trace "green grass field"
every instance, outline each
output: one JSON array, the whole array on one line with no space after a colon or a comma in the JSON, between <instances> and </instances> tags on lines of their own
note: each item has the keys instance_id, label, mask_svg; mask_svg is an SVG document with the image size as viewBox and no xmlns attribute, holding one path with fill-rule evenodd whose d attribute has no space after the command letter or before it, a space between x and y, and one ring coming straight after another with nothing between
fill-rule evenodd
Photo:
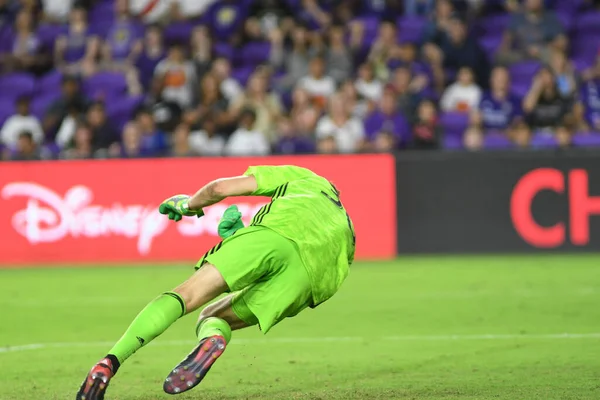
<instances>
[{"instance_id":1,"label":"green grass field","mask_svg":"<svg viewBox=\"0 0 600 400\"><path fill-rule=\"evenodd\" d=\"M490 399L535 400L600 399L600 255L564 256L440 257L406 258L384 263L357 263L341 291L326 304L283 322L264 337L257 329L235 332L232 343L201 385L178 399L341 399ZM0 270L0 400L72 400L87 371L108 349L147 301L185 279L192 271L186 267L148 267ZM178 321L167 333L132 357L122 368L106 394L109 400L148 400L172 398L162 392L162 382L168 371L186 355L193 345L195 314Z\"/></svg>"}]
</instances>

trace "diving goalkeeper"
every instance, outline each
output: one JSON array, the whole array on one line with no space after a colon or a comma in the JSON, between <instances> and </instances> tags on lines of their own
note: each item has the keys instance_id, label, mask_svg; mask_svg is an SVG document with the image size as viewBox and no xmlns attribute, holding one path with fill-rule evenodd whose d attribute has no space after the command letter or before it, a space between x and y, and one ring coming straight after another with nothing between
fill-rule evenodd
<instances>
[{"instance_id":1,"label":"diving goalkeeper","mask_svg":"<svg viewBox=\"0 0 600 400\"><path fill-rule=\"evenodd\" d=\"M178 221L185 217L202 217L204 208L232 196L269 196L272 200L258 211L247 228L243 226L240 214L235 206L228 208L219 224L218 231L223 240L207 252L196 265L197 271L186 281L171 291L163 293L147 305L137 316L123 335L106 356L91 369L77 394L76 400L103 400L107 386L122 364L139 349L167 330L177 319L200 308L225 292L230 294L204 308L200 314L195 330L199 343L186 358L169 373L163 384L165 393L176 394L189 390L199 384L219 356L224 352L233 330L258 325L264 334L286 317L292 317L308 307L314 308L335 294L346 277L355 252L355 236L352 221L341 203L339 191L326 179L307 169L294 166L255 166L249 168L243 176L219 179L209 183L192 196L178 195L165 200L158 210L172 220Z\"/></svg>"}]
</instances>

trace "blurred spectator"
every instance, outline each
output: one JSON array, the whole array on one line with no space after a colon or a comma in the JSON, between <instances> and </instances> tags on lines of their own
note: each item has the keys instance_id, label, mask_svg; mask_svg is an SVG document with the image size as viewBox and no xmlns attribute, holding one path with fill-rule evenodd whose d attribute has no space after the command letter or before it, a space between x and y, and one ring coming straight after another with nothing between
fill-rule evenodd
<instances>
[{"instance_id":1,"label":"blurred spectator","mask_svg":"<svg viewBox=\"0 0 600 400\"><path fill-rule=\"evenodd\" d=\"M588 122L596 132L600 132L600 52L599 50L595 65L586 71L583 75L584 82L581 89L581 98L585 108L585 117Z\"/></svg>"},{"instance_id":2,"label":"blurred spectator","mask_svg":"<svg viewBox=\"0 0 600 400\"><path fill-rule=\"evenodd\" d=\"M404 14L408 16L421 16L425 17L430 15L433 11L435 6L435 0L404 0Z\"/></svg>"},{"instance_id":3,"label":"blurred spectator","mask_svg":"<svg viewBox=\"0 0 600 400\"><path fill-rule=\"evenodd\" d=\"M297 85L299 87L306 91L314 104L320 107L324 107L327 101L327 98L335 92L335 81L330 77L325 75L325 66L323 58L316 56L311 60L309 68L309 73L306 77L301 78Z\"/></svg>"},{"instance_id":4,"label":"blurred spectator","mask_svg":"<svg viewBox=\"0 0 600 400\"><path fill-rule=\"evenodd\" d=\"M431 67L419 60L417 46L414 42L404 41L397 45L391 54L391 58L388 59L387 65L388 69L392 71L399 67L403 67L408 68L413 75L418 76L422 76L427 79L427 85L433 74ZM394 78L390 76L390 80Z\"/></svg>"},{"instance_id":5,"label":"blurred spectator","mask_svg":"<svg viewBox=\"0 0 600 400\"><path fill-rule=\"evenodd\" d=\"M354 81L348 80L342 84L339 91L341 95L350 115L357 118L361 119L365 118L367 114L371 111L372 103L367 101L359 98Z\"/></svg>"},{"instance_id":6,"label":"blurred spectator","mask_svg":"<svg viewBox=\"0 0 600 400\"><path fill-rule=\"evenodd\" d=\"M170 156L175 157L192 157L197 155L191 147L189 142L190 130L188 124L179 124L175 129L173 135L173 144L170 152Z\"/></svg>"},{"instance_id":7,"label":"blurred spectator","mask_svg":"<svg viewBox=\"0 0 600 400\"><path fill-rule=\"evenodd\" d=\"M47 137L53 138L57 130L61 125L65 117L73 110L83 113L87 108L88 104L88 100L82 93L78 79L66 74L63 78L61 88L61 96L50 105L46 112L43 122L43 130Z\"/></svg>"},{"instance_id":8,"label":"blurred spectator","mask_svg":"<svg viewBox=\"0 0 600 400\"><path fill-rule=\"evenodd\" d=\"M474 72L477 83L481 86L487 86L489 75L490 67L487 56L473 35L469 35L468 28L465 22L458 18L451 18L450 22L447 29L447 37L442 41L441 48L443 56L443 67L452 71L456 71L462 67L469 67Z\"/></svg>"},{"instance_id":9,"label":"blurred spectator","mask_svg":"<svg viewBox=\"0 0 600 400\"><path fill-rule=\"evenodd\" d=\"M490 90L484 93L477 109L472 112L471 117L470 126L465 135L465 147L471 150L475 150L480 149L483 142L483 134L488 132L499 133L511 138L515 139L515 130L522 128L523 121L522 117L521 100L510 92L510 78L508 69L502 66L498 66L493 69L490 80Z\"/></svg>"},{"instance_id":10,"label":"blurred spectator","mask_svg":"<svg viewBox=\"0 0 600 400\"><path fill-rule=\"evenodd\" d=\"M99 101L96 101L90 105L86 113L86 122L89 126L92 132L92 147L95 153L96 151L101 150L100 154L114 156L118 155L120 150L119 141L119 134L107 118L104 103Z\"/></svg>"},{"instance_id":11,"label":"blurred spectator","mask_svg":"<svg viewBox=\"0 0 600 400\"><path fill-rule=\"evenodd\" d=\"M270 52L270 63L274 68L284 70L285 74L276 82L276 86L279 91L286 92L290 91L299 79L308 74L309 59L313 55L309 45L307 29L303 26L297 24L293 29L291 35L291 46L285 46L283 32L280 30L273 30L270 34L271 51Z\"/></svg>"},{"instance_id":12,"label":"blurred spectator","mask_svg":"<svg viewBox=\"0 0 600 400\"><path fill-rule=\"evenodd\" d=\"M548 67L543 67L536 75L529 91L523 101L523 109L525 113L528 124L532 130L545 132L549 134L554 134L561 145L568 145L570 138L570 134L565 126L565 121L571 107L572 102L561 97L556 83L556 79L552 71Z\"/></svg>"},{"instance_id":13,"label":"blurred spectator","mask_svg":"<svg viewBox=\"0 0 600 400\"><path fill-rule=\"evenodd\" d=\"M140 127L138 123L134 121L129 121L125 126L123 130L122 137L122 144L121 148L120 157L125 158L139 158L143 156L144 152L142 148L142 133Z\"/></svg>"},{"instance_id":14,"label":"blurred spectator","mask_svg":"<svg viewBox=\"0 0 600 400\"><path fill-rule=\"evenodd\" d=\"M10 156L10 159L16 161L26 161L41 160L42 158L39 151L36 143L33 138L33 134L28 131L23 131L19 133L17 142L15 147Z\"/></svg>"},{"instance_id":15,"label":"blurred spectator","mask_svg":"<svg viewBox=\"0 0 600 400\"><path fill-rule=\"evenodd\" d=\"M208 23L213 37L219 42L226 42L232 46L236 46L240 45L242 41L245 19L248 14L248 2L244 2L233 0L219 0L212 5L206 13L205 19Z\"/></svg>"},{"instance_id":16,"label":"blurred spectator","mask_svg":"<svg viewBox=\"0 0 600 400\"><path fill-rule=\"evenodd\" d=\"M69 13L69 21L68 32L64 35L59 36L55 44L54 51L54 66L64 73L71 74L81 74L85 76L92 75L96 70L96 62L99 52L100 41L98 37L90 32L88 26L86 10L81 7L76 7Z\"/></svg>"},{"instance_id":17,"label":"blurred spectator","mask_svg":"<svg viewBox=\"0 0 600 400\"><path fill-rule=\"evenodd\" d=\"M561 51L552 51L550 58L550 66L556 77L558 90L561 96L567 98L572 98L575 94L577 90L577 79L575 71L572 64L568 59L565 53Z\"/></svg>"},{"instance_id":18,"label":"blurred spectator","mask_svg":"<svg viewBox=\"0 0 600 400\"><path fill-rule=\"evenodd\" d=\"M243 90L240 84L236 80L231 77L231 64L228 59L221 57L213 60L211 70L213 74L218 81L219 85L219 90L228 101L233 101L242 94Z\"/></svg>"},{"instance_id":19,"label":"blurred spectator","mask_svg":"<svg viewBox=\"0 0 600 400\"><path fill-rule=\"evenodd\" d=\"M437 110L434 102L427 99L420 102L417 108L417 117L412 128L412 134L411 147L417 149L435 149L439 147L441 138L442 130L438 122Z\"/></svg>"},{"instance_id":20,"label":"blurred spectator","mask_svg":"<svg viewBox=\"0 0 600 400\"><path fill-rule=\"evenodd\" d=\"M144 89L146 90L150 89L154 72L157 66L166 56L166 52L164 47L162 31L159 26L151 25L146 30L143 43L143 48L136 61L135 60L135 65L139 72L139 76L140 82Z\"/></svg>"},{"instance_id":21,"label":"blurred spectator","mask_svg":"<svg viewBox=\"0 0 600 400\"><path fill-rule=\"evenodd\" d=\"M43 131L39 119L30 113L30 98L23 96L16 99L16 114L8 118L3 125L0 134L0 142L7 146L12 148L18 143L20 133L25 131L30 133L34 141L39 144L43 143L44 137Z\"/></svg>"},{"instance_id":22,"label":"blurred spectator","mask_svg":"<svg viewBox=\"0 0 600 400\"><path fill-rule=\"evenodd\" d=\"M281 154L307 154L314 153L316 149L314 141L309 136L297 129L289 119L285 118L281 118L278 123L277 130L280 136L280 138L276 145L276 153Z\"/></svg>"},{"instance_id":23,"label":"blurred spectator","mask_svg":"<svg viewBox=\"0 0 600 400\"><path fill-rule=\"evenodd\" d=\"M75 0L41 0L43 11L44 19L49 22L56 23L63 23L67 21L70 12L72 8L75 3Z\"/></svg>"},{"instance_id":24,"label":"blurred spectator","mask_svg":"<svg viewBox=\"0 0 600 400\"><path fill-rule=\"evenodd\" d=\"M12 24L18 11L20 5L16 2L12 0L0 0L0 31L10 27Z\"/></svg>"},{"instance_id":25,"label":"blurred spectator","mask_svg":"<svg viewBox=\"0 0 600 400\"><path fill-rule=\"evenodd\" d=\"M41 52L41 43L34 30L34 22L31 14L22 9L16 16L11 52L5 56L4 64L8 71L23 70L35 73L41 73L49 60Z\"/></svg>"},{"instance_id":26,"label":"blurred spectator","mask_svg":"<svg viewBox=\"0 0 600 400\"><path fill-rule=\"evenodd\" d=\"M326 54L327 74L333 78L335 82L339 84L349 78L353 71L353 56L351 50L346 46L344 38L344 27L339 25L334 25L329 29L328 36L328 48Z\"/></svg>"},{"instance_id":27,"label":"blurred spectator","mask_svg":"<svg viewBox=\"0 0 600 400\"><path fill-rule=\"evenodd\" d=\"M75 129L72 142L62 151L60 157L64 159L88 159L93 158L94 154L92 143L92 132L89 126L84 123L79 123Z\"/></svg>"},{"instance_id":28,"label":"blurred spectator","mask_svg":"<svg viewBox=\"0 0 600 400\"><path fill-rule=\"evenodd\" d=\"M147 109L142 109L138 111L135 120L137 125L136 128L139 133L138 145L140 154L146 156L162 156L168 151L168 144L166 134L161 130L157 128L152 112Z\"/></svg>"},{"instance_id":29,"label":"blurred spectator","mask_svg":"<svg viewBox=\"0 0 600 400\"><path fill-rule=\"evenodd\" d=\"M81 110L74 104L69 104L67 114L64 118L56 134L55 141L59 148L65 148L71 145L73 138L76 133L76 130L81 121L83 113L83 110Z\"/></svg>"},{"instance_id":30,"label":"blurred spectator","mask_svg":"<svg viewBox=\"0 0 600 400\"><path fill-rule=\"evenodd\" d=\"M232 130L230 126L238 115L231 115L228 111L228 102L219 89L218 81L213 74L206 74L202 79L200 85L199 99L197 104L189 111L184 116L184 121L189 125L193 127L199 127L206 116L211 114L215 121L218 131L224 133L231 133Z\"/></svg>"},{"instance_id":31,"label":"blurred spectator","mask_svg":"<svg viewBox=\"0 0 600 400\"><path fill-rule=\"evenodd\" d=\"M392 78L391 87L395 91L397 107L404 115L414 115L417 105L421 99L423 91L427 85L429 79L423 74L414 77L411 71L408 67L400 66L394 72Z\"/></svg>"},{"instance_id":32,"label":"blurred spectator","mask_svg":"<svg viewBox=\"0 0 600 400\"><path fill-rule=\"evenodd\" d=\"M336 148L343 153L351 153L363 150L366 146L366 137L362 121L357 118L350 116L346 106L343 102L343 97L339 94L330 97L328 103L328 113L319 120L316 129L316 137L320 140L330 137L335 139Z\"/></svg>"},{"instance_id":33,"label":"blurred spectator","mask_svg":"<svg viewBox=\"0 0 600 400\"><path fill-rule=\"evenodd\" d=\"M397 147L400 144L406 142L410 135L410 128L406 119L401 113L397 111L395 94L392 88L386 88L376 110L368 116L364 123L365 131L369 141L373 144L377 144L378 150L390 150ZM380 134L387 136L381 140L377 139ZM393 145L388 149L387 145ZM387 146L382 147L383 143Z\"/></svg>"},{"instance_id":34,"label":"blurred spectator","mask_svg":"<svg viewBox=\"0 0 600 400\"><path fill-rule=\"evenodd\" d=\"M327 28L332 21L332 16L320 5L318 0L301 0L302 9L299 17L305 22L314 28Z\"/></svg>"},{"instance_id":35,"label":"blurred spectator","mask_svg":"<svg viewBox=\"0 0 600 400\"><path fill-rule=\"evenodd\" d=\"M156 90L161 94L158 96L164 100L173 102L177 104L182 108L185 109L191 106L194 98L194 88L196 84L196 75L194 66L192 62L185 59L184 49L179 45L175 45L169 49L167 58L158 63L155 70L154 77L155 81L154 85Z\"/></svg>"},{"instance_id":36,"label":"blurred spectator","mask_svg":"<svg viewBox=\"0 0 600 400\"><path fill-rule=\"evenodd\" d=\"M249 16L245 25L245 32L247 37L251 40L262 40L267 39L273 30L281 29L284 34L288 33L292 29L294 22L292 17L293 12L285 1L273 0L256 0L250 5Z\"/></svg>"},{"instance_id":37,"label":"blurred spectator","mask_svg":"<svg viewBox=\"0 0 600 400\"><path fill-rule=\"evenodd\" d=\"M384 80L388 80L388 70L387 63L396 48L397 42L397 30L395 21L385 20L379 24L377 36L372 44L368 55L368 59L372 64L374 68L374 73L377 79Z\"/></svg>"},{"instance_id":38,"label":"blurred spectator","mask_svg":"<svg viewBox=\"0 0 600 400\"><path fill-rule=\"evenodd\" d=\"M213 57L212 50L212 41L210 37L210 32L206 26L201 25L193 28L191 39L191 56L196 68L196 72L198 79L202 79L203 76L210 71L212 64Z\"/></svg>"},{"instance_id":39,"label":"blurred spectator","mask_svg":"<svg viewBox=\"0 0 600 400\"><path fill-rule=\"evenodd\" d=\"M194 131L190 133L189 142L191 147L194 152L202 156L222 156L224 151L226 142L223 136L217 132L217 126L213 117L209 114L203 119L202 128L201 130Z\"/></svg>"},{"instance_id":40,"label":"blurred spectator","mask_svg":"<svg viewBox=\"0 0 600 400\"><path fill-rule=\"evenodd\" d=\"M560 22L556 15L551 11L545 10L543 0L525 0L524 10L513 15L508 28L504 35L503 41L498 56L498 61L504 63L513 63L524 60L531 59L536 59L545 61L549 61L550 50L553 49L565 52L567 47L567 40Z\"/></svg>"},{"instance_id":41,"label":"blurred spectator","mask_svg":"<svg viewBox=\"0 0 600 400\"><path fill-rule=\"evenodd\" d=\"M255 123L256 115L254 111L250 109L246 109L241 112L239 119L239 127L231 136L228 141L225 148L225 153L230 156L248 156L252 155L256 156L267 155L270 153L270 146L268 141L263 133L252 129Z\"/></svg>"},{"instance_id":42,"label":"blurred spectator","mask_svg":"<svg viewBox=\"0 0 600 400\"><path fill-rule=\"evenodd\" d=\"M360 66L358 72L358 78L355 83L357 92L359 96L368 100L376 102L382 97L383 85L375 76L373 66L369 63L365 63Z\"/></svg>"},{"instance_id":43,"label":"blurred spectator","mask_svg":"<svg viewBox=\"0 0 600 400\"><path fill-rule=\"evenodd\" d=\"M134 64L143 48L142 39L142 27L130 16L129 11L128 0L115 0L115 19L107 34L106 39L103 45L102 56L104 68L110 70L118 71L125 74L130 94L135 95L141 94L142 89L138 73L134 66Z\"/></svg>"},{"instance_id":44,"label":"blurred spectator","mask_svg":"<svg viewBox=\"0 0 600 400\"><path fill-rule=\"evenodd\" d=\"M458 72L457 77L457 81L449 86L448 87L443 94L440 100L441 109L445 112L467 112L477 107L481 101L482 92L481 88L474 82L474 78L472 70L467 67L462 67Z\"/></svg>"},{"instance_id":45,"label":"blurred spectator","mask_svg":"<svg viewBox=\"0 0 600 400\"><path fill-rule=\"evenodd\" d=\"M237 116L242 109L250 108L256 112L256 122L252 129L263 133L268 138L270 142L274 142L276 138L276 123L282 112L282 107L278 97L275 94L267 92L268 86L267 76L258 69L250 78L248 82L246 91L239 96L230 106L230 112Z\"/></svg>"},{"instance_id":46,"label":"blurred spectator","mask_svg":"<svg viewBox=\"0 0 600 400\"><path fill-rule=\"evenodd\" d=\"M337 143L335 137L331 135L328 135L318 138L317 143L317 152L321 154L334 154L338 152Z\"/></svg>"},{"instance_id":47,"label":"blurred spectator","mask_svg":"<svg viewBox=\"0 0 600 400\"><path fill-rule=\"evenodd\" d=\"M432 19L425 27L421 39L423 45L422 52L425 59L431 66L435 85L437 90L441 91L445 83L444 71L442 67L443 63L443 54L440 47L446 42L449 42L448 30L450 30L451 18L454 12L454 8L450 0L436 0L434 15Z\"/></svg>"}]
</instances>

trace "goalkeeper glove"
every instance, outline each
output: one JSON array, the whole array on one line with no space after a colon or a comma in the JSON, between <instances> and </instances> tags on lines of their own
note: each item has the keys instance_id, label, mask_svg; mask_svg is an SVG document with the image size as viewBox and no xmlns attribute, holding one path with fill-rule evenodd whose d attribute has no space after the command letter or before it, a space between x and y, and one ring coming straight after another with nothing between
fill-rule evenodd
<instances>
[{"instance_id":1,"label":"goalkeeper glove","mask_svg":"<svg viewBox=\"0 0 600 400\"><path fill-rule=\"evenodd\" d=\"M232 205L226 209L218 225L218 233L221 238L225 239L231 236L238 230L245 227L241 219L242 216L238 209L237 205Z\"/></svg>"},{"instance_id":2,"label":"goalkeeper glove","mask_svg":"<svg viewBox=\"0 0 600 400\"><path fill-rule=\"evenodd\" d=\"M159 208L159 212L164 215L168 215L169 220L179 221L185 216L196 216L199 218L203 216L204 214L202 210L194 211L189 209L189 202L190 196L186 195L175 195L165 200L160 204Z\"/></svg>"}]
</instances>

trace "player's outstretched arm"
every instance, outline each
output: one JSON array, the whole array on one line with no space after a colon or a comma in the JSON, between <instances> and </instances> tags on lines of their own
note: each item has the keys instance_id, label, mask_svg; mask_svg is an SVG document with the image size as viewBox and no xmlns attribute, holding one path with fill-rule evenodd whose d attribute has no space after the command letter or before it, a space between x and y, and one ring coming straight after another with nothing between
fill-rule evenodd
<instances>
[{"instance_id":1,"label":"player's outstretched arm","mask_svg":"<svg viewBox=\"0 0 600 400\"><path fill-rule=\"evenodd\" d=\"M250 195L257 190L257 182L254 176L239 176L237 177L225 178L214 180L203 187L190 198L188 204L189 209L195 211L219 202L228 197Z\"/></svg>"}]
</instances>

